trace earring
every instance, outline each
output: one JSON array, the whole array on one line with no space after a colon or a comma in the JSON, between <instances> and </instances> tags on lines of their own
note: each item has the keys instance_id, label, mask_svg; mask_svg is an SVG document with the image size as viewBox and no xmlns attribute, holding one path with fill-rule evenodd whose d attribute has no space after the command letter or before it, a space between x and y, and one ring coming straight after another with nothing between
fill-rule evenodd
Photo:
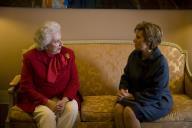
<instances>
[{"instance_id":1,"label":"earring","mask_svg":"<svg viewBox=\"0 0 192 128\"><path fill-rule=\"evenodd\" d=\"M153 51L150 49L148 49L148 52L151 53Z\"/></svg>"}]
</instances>

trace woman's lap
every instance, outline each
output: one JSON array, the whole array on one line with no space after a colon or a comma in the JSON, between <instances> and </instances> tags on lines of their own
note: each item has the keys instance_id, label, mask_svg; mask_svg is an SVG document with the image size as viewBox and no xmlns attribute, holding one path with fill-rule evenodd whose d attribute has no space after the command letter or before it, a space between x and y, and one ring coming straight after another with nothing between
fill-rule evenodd
<instances>
[{"instance_id":1,"label":"woman's lap","mask_svg":"<svg viewBox=\"0 0 192 128\"><path fill-rule=\"evenodd\" d=\"M123 102L117 102L120 104L124 106L129 106L134 112L137 118L140 122L147 122L152 121L158 119L163 116L167 114L168 112L168 110L164 109L159 109L158 107L151 105L147 106L143 106L137 102L131 100L127 100Z\"/></svg>"}]
</instances>

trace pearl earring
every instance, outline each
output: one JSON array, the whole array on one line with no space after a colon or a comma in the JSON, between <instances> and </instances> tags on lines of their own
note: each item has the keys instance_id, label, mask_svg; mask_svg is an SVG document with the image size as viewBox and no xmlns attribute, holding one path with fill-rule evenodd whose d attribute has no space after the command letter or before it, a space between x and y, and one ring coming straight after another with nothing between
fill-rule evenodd
<instances>
[{"instance_id":1,"label":"pearl earring","mask_svg":"<svg viewBox=\"0 0 192 128\"><path fill-rule=\"evenodd\" d=\"M149 54L152 50L150 49L148 49Z\"/></svg>"}]
</instances>

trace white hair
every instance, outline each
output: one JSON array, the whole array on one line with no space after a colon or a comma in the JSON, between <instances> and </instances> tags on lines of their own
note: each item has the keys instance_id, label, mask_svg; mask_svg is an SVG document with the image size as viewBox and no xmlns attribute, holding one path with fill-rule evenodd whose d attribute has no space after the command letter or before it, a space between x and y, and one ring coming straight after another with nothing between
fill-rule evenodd
<instances>
[{"instance_id":1,"label":"white hair","mask_svg":"<svg viewBox=\"0 0 192 128\"><path fill-rule=\"evenodd\" d=\"M41 26L40 27L36 32L35 35L34 40L36 44L37 49L42 50L44 50L49 43L51 43L53 36L53 34L57 34L55 35L59 38L61 38L61 32L60 28L61 30L60 24L54 21L49 21L47 22Z\"/></svg>"}]
</instances>

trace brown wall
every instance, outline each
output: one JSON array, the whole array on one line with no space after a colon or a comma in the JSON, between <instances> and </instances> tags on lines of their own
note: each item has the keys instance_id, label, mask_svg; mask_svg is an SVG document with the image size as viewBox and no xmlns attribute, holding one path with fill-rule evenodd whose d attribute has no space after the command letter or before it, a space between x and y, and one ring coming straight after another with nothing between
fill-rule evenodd
<instances>
[{"instance_id":1,"label":"brown wall","mask_svg":"<svg viewBox=\"0 0 192 128\"><path fill-rule=\"evenodd\" d=\"M44 22L48 20L54 20L59 22L62 26L62 32L63 40L105 39L125 39L132 40L134 36L133 30L136 24L144 20L147 21L153 22L160 25L164 31L164 40L178 44L184 49L190 52L190 57L192 56L192 48L190 42L191 42L190 38L192 34L192 10L184 10L180 11L174 10L106 10L100 10L78 9L80 10L72 9L40 9L18 8L0 8L0 58L1 62L0 71L0 89L8 89L8 83L14 75L19 73L20 69L20 63L21 49L29 46L33 41L33 35L38 26ZM192 61L190 58L190 65L192 70Z\"/></svg>"}]
</instances>

